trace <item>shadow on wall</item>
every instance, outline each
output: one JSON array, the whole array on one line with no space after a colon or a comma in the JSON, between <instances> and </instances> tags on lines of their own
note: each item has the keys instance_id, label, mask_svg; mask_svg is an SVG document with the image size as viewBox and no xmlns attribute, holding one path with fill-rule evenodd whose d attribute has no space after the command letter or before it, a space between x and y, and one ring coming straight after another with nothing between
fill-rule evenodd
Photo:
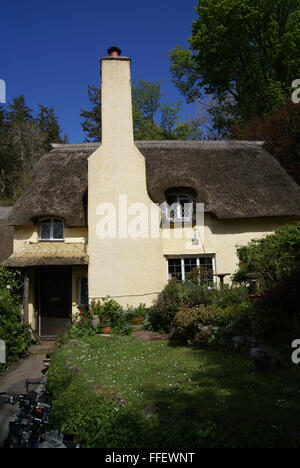
<instances>
[{"instance_id":1,"label":"shadow on wall","mask_svg":"<svg viewBox=\"0 0 300 468\"><path fill-rule=\"evenodd\" d=\"M205 217L206 217L205 224L209 226L210 230L213 235L226 235L249 234L270 233L276 229L286 224L291 224L297 221L297 218L287 217L245 218L247 219L226 219L222 220L218 218L211 214L206 214ZM206 218L209 217L209 220Z\"/></svg>"},{"instance_id":2,"label":"shadow on wall","mask_svg":"<svg viewBox=\"0 0 300 468\"><path fill-rule=\"evenodd\" d=\"M13 250L13 234L14 232L13 227L9 226L7 220L1 220L0 218L0 262L4 261L5 260L12 254Z\"/></svg>"}]
</instances>

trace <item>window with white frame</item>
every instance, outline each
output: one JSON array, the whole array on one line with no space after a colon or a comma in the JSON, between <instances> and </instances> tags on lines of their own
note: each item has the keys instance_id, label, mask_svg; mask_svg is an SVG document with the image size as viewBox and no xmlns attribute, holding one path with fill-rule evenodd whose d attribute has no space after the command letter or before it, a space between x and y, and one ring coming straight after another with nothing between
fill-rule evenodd
<instances>
[{"instance_id":1,"label":"window with white frame","mask_svg":"<svg viewBox=\"0 0 300 468\"><path fill-rule=\"evenodd\" d=\"M88 277L86 276L87 277L82 277L80 280L80 292L79 290L80 296L79 301L81 305L88 306L89 302L88 295Z\"/></svg>"},{"instance_id":2,"label":"window with white frame","mask_svg":"<svg viewBox=\"0 0 300 468\"><path fill-rule=\"evenodd\" d=\"M207 284L213 284L215 281L215 277L213 276L215 272L215 267L214 256L204 255L199 256L177 258L168 258L167 261L168 281L173 278L179 281L188 281L190 273L195 272L198 274L198 279L199 283L205 282Z\"/></svg>"},{"instance_id":3,"label":"window with white frame","mask_svg":"<svg viewBox=\"0 0 300 468\"><path fill-rule=\"evenodd\" d=\"M64 239L64 224L62 220L53 218L47 218L49 219L45 219L40 222L40 240L45 241L63 241Z\"/></svg>"},{"instance_id":4,"label":"window with white frame","mask_svg":"<svg viewBox=\"0 0 300 468\"><path fill-rule=\"evenodd\" d=\"M172 222L181 221L185 221L187 222L192 220L193 210L193 198L192 194L184 192L177 192L171 191L166 196L166 219Z\"/></svg>"}]
</instances>

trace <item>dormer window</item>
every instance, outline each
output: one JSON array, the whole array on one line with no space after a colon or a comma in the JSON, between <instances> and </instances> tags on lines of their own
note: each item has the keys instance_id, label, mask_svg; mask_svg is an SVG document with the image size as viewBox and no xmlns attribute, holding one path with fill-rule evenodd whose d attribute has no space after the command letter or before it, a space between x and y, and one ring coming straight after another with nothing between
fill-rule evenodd
<instances>
[{"instance_id":1,"label":"dormer window","mask_svg":"<svg viewBox=\"0 0 300 468\"><path fill-rule=\"evenodd\" d=\"M64 239L64 225L63 221L58 219L52 218L47 218L49 219L45 219L40 222L40 240L43 241L63 241Z\"/></svg>"},{"instance_id":2,"label":"dormer window","mask_svg":"<svg viewBox=\"0 0 300 468\"><path fill-rule=\"evenodd\" d=\"M166 194L166 219L171 222L189 222L192 220L193 210L193 195L190 193L180 191L176 192L173 191Z\"/></svg>"}]
</instances>

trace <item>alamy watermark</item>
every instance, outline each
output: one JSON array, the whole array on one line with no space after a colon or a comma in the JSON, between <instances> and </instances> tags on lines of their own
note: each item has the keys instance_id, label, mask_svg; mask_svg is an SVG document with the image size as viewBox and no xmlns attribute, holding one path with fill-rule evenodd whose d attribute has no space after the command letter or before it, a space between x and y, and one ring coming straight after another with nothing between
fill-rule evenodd
<instances>
[{"instance_id":1,"label":"alamy watermark","mask_svg":"<svg viewBox=\"0 0 300 468\"><path fill-rule=\"evenodd\" d=\"M292 94L292 102L295 104L299 104L300 102L300 79L295 79L292 84L292 88L295 88L295 90Z\"/></svg>"},{"instance_id":2,"label":"alamy watermark","mask_svg":"<svg viewBox=\"0 0 300 468\"><path fill-rule=\"evenodd\" d=\"M292 353L292 357L291 358L293 363L297 365L300 363L300 339L295 339L292 343L291 347L295 349L296 350Z\"/></svg>"},{"instance_id":3,"label":"alamy watermark","mask_svg":"<svg viewBox=\"0 0 300 468\"><path fill-rule=\"evenodd\" d=\"M5 104L6 102L6 84L4 80L0 79L0 104Z\"/></svg>"},{"instance_id":4,"label":"alamy watermark","mask_svg":"<svg viewBox=\"0 0 300 468\"><path fill-rule=\"evenodd\" d=\"M105 202L100 203L96 209L96 219L97 217L96 231L98 238L103 239L124 239L128 238L135 239L156 239L160 238L167 239L171 238L187 240L187 248L195 247L204 241L204 203L186 203L182 204L174 202L171 206L166 203L158 204L153 203L149 206L144 203L137 202L129 204L127 194L119 194L117 206L113 203Z\"/></svg>"}]
</instances>

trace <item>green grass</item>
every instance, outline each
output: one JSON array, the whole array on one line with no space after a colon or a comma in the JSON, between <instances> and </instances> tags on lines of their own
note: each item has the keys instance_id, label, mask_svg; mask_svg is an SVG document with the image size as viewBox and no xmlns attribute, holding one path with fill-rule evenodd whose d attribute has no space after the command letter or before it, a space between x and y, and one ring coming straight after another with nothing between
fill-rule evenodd
<instances>
[{"instance_id":1,"label":"green grass","mask_svg":"<svg viewBox=\"0 0 300 468\"><path fill-rule=\"evenodd\" d=\"M72 368L72 383L76 385L76 391L83 394L91 393L112 398L125 398L127 405L127 411L140 411L150 403L154 403L165 422L158 422L162 427L186 424L191 428L190 440L193 448L197 439L192 432L196 430L199 438L209 436L207 444L211 446L253 447L300 447L300 390L299 386L300 368L291 365L284 369L271 372L259 372L254 369L251 360L245 355L206 350L169 346L167 342L144 343L131 337L122 337L109 340L101 337L88 337L68 344L57 351L53 362L62 362L64 367ZM62 385L57 394L69 384L70 380ZM186 440L183 446L188 447Z\"/></svg>"}]
</instances>

